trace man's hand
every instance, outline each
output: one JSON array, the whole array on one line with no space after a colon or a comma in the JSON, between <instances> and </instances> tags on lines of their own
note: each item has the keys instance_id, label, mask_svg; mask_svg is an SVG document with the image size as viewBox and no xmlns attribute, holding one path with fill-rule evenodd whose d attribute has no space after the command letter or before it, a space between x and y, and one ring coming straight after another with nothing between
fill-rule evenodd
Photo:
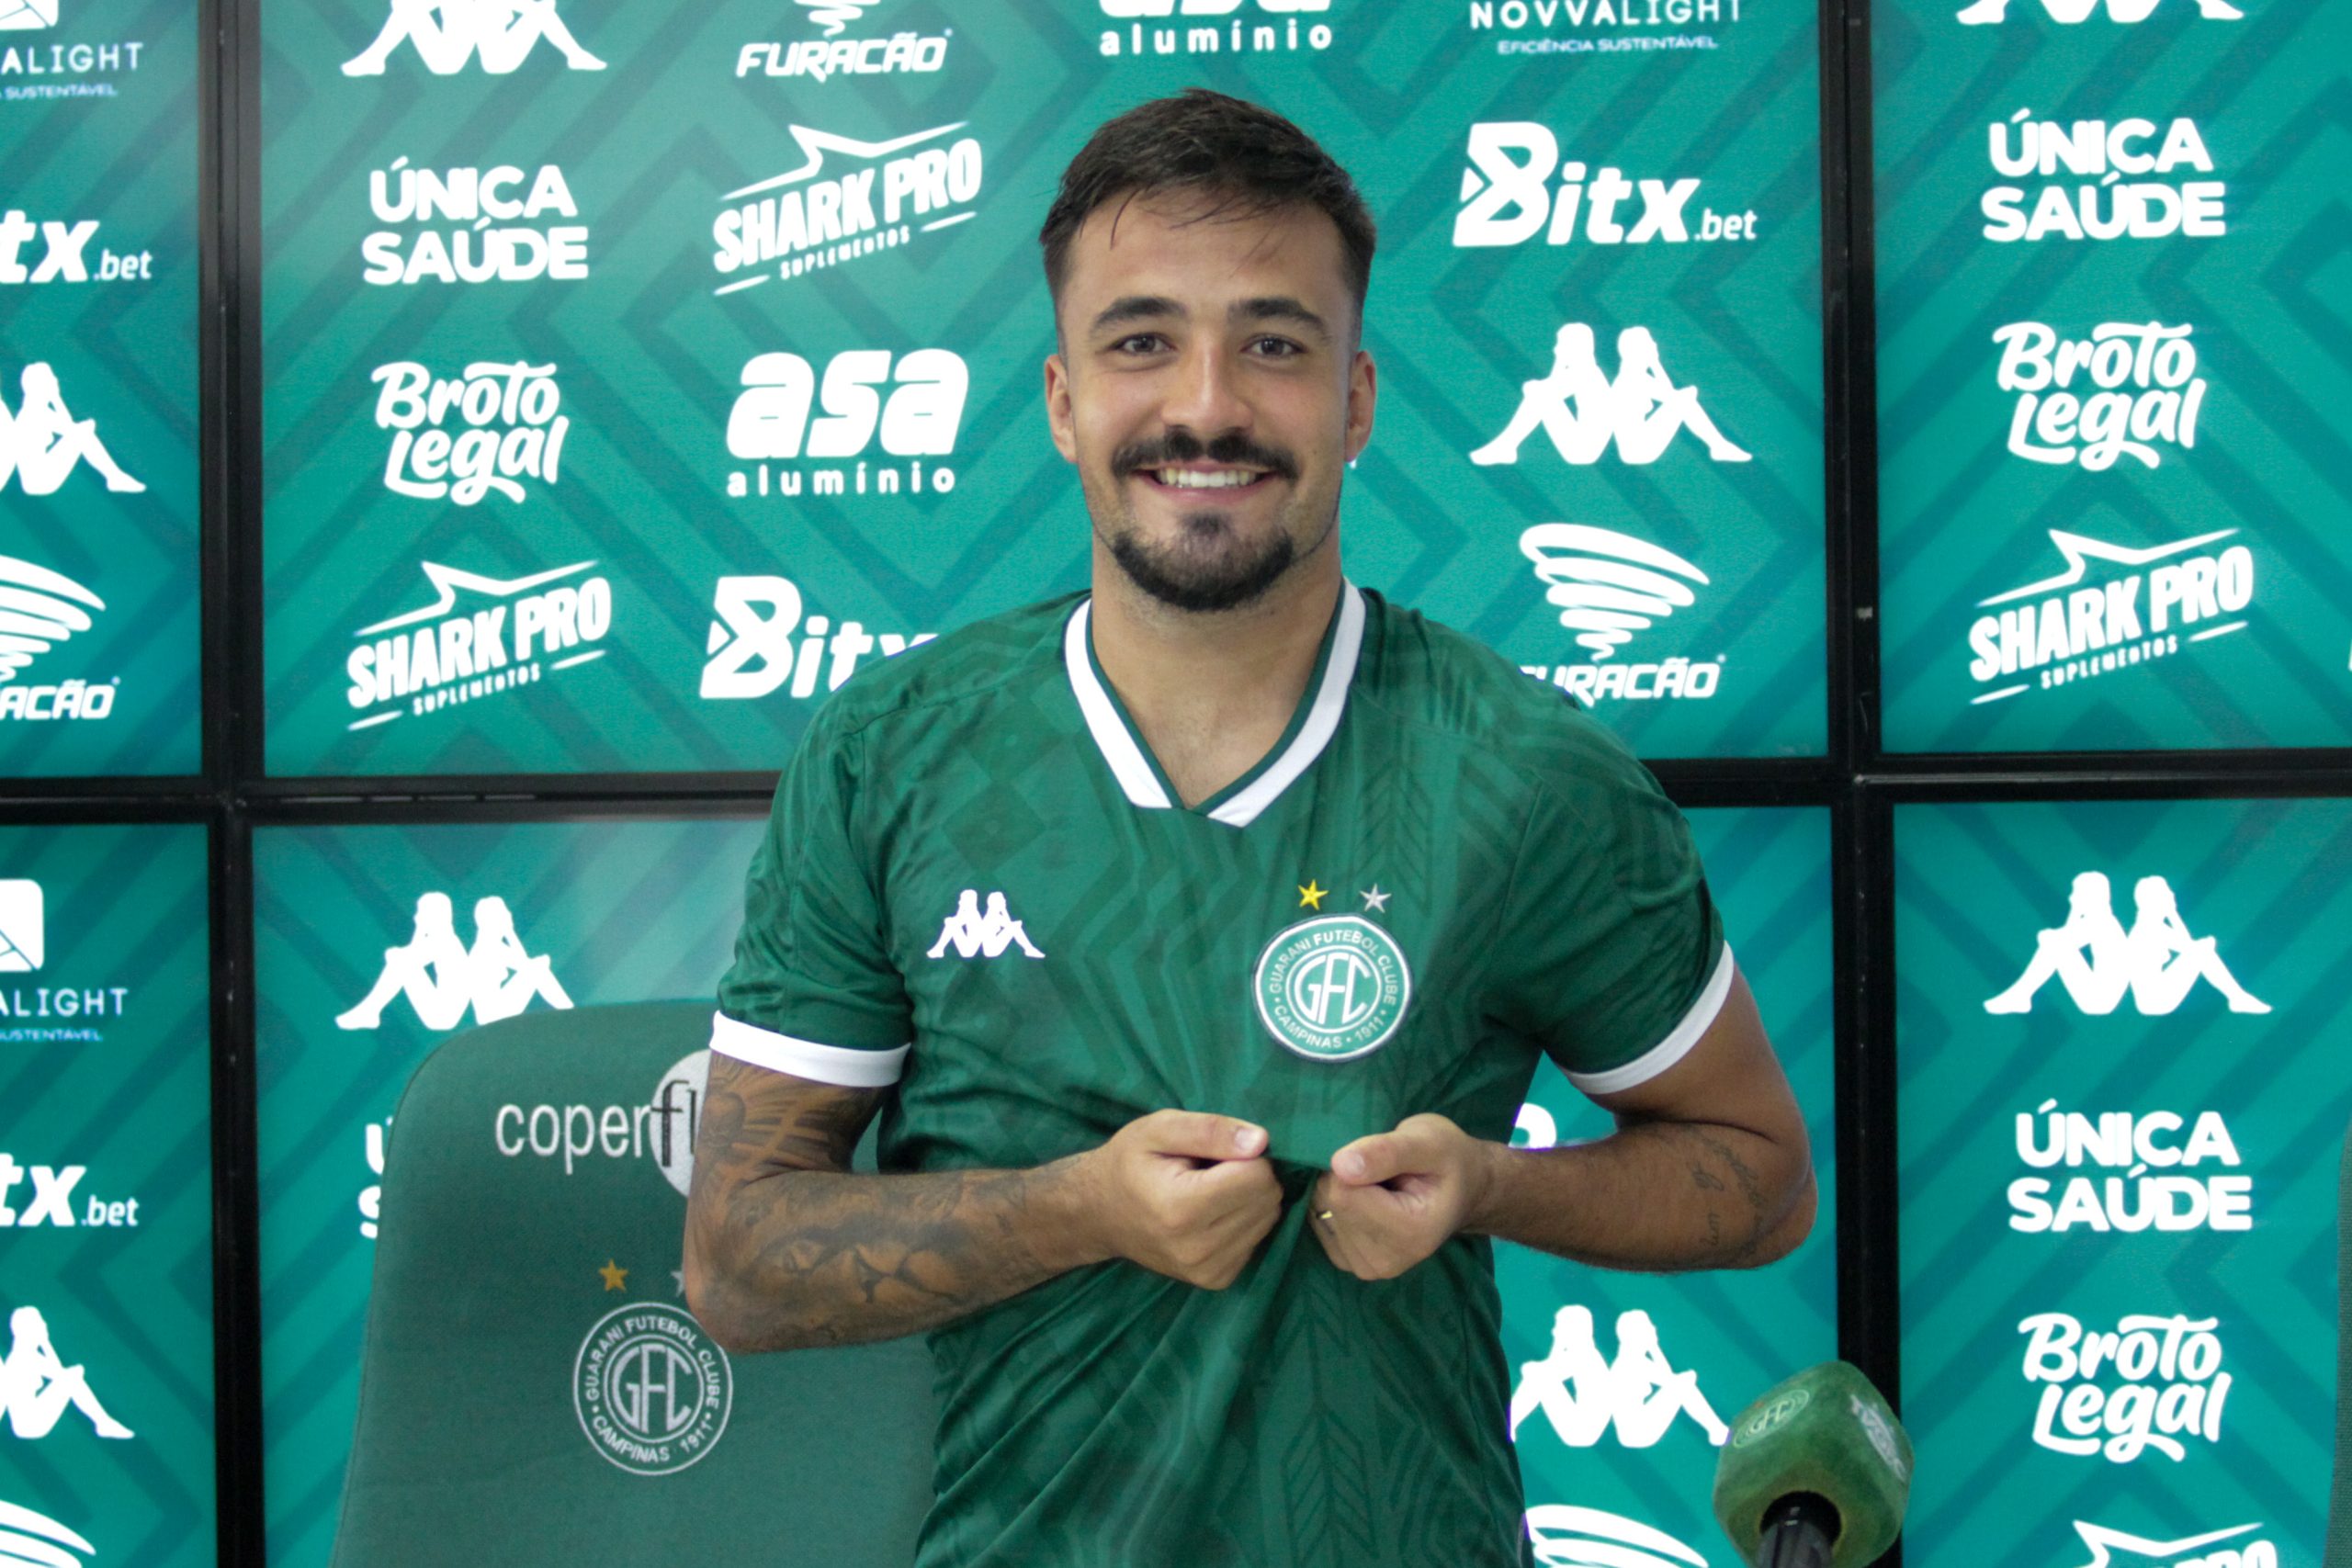
<instances>
[{"instance_id":1,"label":"man's hand","mask_svg":"<svg viewBox=\"0 0 2352 1568\"><path fill-rule=\"evenodd\" d=\"M1423 1260L1462 1228L1481 1200L1488 1179L1487 1146L1441 1114L1422 1113L1408 1117L1392 1131L1358 1139L1335 1153L1330 1170L1318 1178L1311 1196L1313 1227L1328 1256L1340 1269L1365 1280L1396 1278Z\"/></svg>"},{"instance_id":2,"label":"man's hand","mask_svg":"<svg viewBox=\"0 0 2352 1568\"><path fill-rule=\"evenodd\" d=\"M1263 1128L1236 1118L1165 1109L1136 1119L1078 1160L1089 1214L1102 1252L1204 1289L1222 1290L1230 1285L1280 1217L1281 1188L1264 1154L1269 1136Z\"/></svg>"}]
</instances>

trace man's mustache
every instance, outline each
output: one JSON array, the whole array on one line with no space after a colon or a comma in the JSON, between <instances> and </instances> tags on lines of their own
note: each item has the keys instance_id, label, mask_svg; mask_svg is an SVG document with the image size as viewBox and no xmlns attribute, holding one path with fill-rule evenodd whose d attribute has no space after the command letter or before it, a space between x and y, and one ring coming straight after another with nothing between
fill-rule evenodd
<instances>
[{"instance_id":1,"label":"man's mustache","mask_svg":"<svg viewBox=\"0 0 2352 1568\"><path fill-rule=\"evenodd\" d=\"M1130 443L1114 452L1110 465L1114 477L1124 478L1138 470L1204 460L1229 466L1257 468L1282 479L1295 479L1298 474L1295 461L1289 453L1257 444L1238 433L1227 432L1204 444L1187 432L1176 430L1156 438Z\"/></svg>"}]
</instances>

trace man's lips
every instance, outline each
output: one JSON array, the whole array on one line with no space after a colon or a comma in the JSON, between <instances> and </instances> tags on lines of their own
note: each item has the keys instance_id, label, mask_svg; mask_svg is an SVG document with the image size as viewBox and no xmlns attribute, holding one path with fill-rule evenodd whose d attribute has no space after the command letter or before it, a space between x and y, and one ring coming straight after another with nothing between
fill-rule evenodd
<instances>
[{"instance_id":1,"label":"man's lips","mask_svg":"<svg viewBox=\"0 0 2352 1568\"><path fill-rule=\"evenodd\" d=\"M1266 470L1211 465L1177 464L1135 468L1132 476L1145 480L1151 488L1171 495L1232 497L1252 492L1274 476Z\"/></svg>"}]
</instances>

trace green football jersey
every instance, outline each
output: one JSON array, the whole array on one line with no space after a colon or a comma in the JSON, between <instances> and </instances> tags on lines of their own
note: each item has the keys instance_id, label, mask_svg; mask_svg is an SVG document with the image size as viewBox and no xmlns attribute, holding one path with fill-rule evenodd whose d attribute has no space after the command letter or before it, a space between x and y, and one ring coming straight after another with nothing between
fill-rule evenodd
<instances>
[{"instance_id":1,"label":"green football jersey","mask_svg":"<svg viewBox=\"0 0 2352 1568\"><path fill-rule=\"evenodd\" d=\"M1457 1236L1396 1280L1360 1282L1326 1258L1300 1200L1339 1145L1431 1111L1483 1139L1508 1141L1541 1051L1590 1093L1632 1088L1678 1061L1714 1018L1733 968L1684 821L1623 746L1564 696L1468 638L1351 585L1343 589L1297 714L1265 760L1216 796L1185 808L1094 661L1086 600L1073 596L980 622L858 675L819 713L781 781L714 1030L714 1050L803 1078L889 1089L878 1149L884 1170L1025 1168L1097 1145L1131 1119L1165 1107L1228 1113L1266 1126L1287 1201L1280 1223L1232 1287L1209 1292L1118 1260L1073 1271L932 1333L943 1409L920 1568L1433 1568L1522 1562L1521 1492L1505 1421L1509 1386L1488 1241Z\"/></svg>"}]
</instances>

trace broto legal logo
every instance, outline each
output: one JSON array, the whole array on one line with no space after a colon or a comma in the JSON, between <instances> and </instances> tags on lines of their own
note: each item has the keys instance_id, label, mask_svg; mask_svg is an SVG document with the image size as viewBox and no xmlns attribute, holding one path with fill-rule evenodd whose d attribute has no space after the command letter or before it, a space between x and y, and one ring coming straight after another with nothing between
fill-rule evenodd
<instances>
[{"instance_id":1,"label":"broto legal logo","mask_svg":"<svg viewBox=\"0 0 2352 1568\"><path fill-rule=\"evenodd\" d=\"M384 476L386 488L401 495L473 505L493 490L519 504L526 479L556 484L570 418L562 414L555 366L481 361L466 366L460 378L437 378L420 362L398 362L378 367L370 378L380 387L374 413L379 428L393 432Z\"/></svg>"},{"instance_id":2,"label":"broto legal logo","mask_svg":"<svg viewBox=\"0 0 2352 1568\"><path fill-rule=\"evenodd\" d=\"M2185 1459L2188 1441L2219 1442L2233 1374L2222 1370L2223 1356L2217 1318L2192 1319L2183 1315L2124 1315L2113 1333L2087 1331L2077 1318L2064 1313L2044 1313L2027 1317L2018 1327L2027 1337L2021 1372L2030 1384L2041 1384L2032 1436L2036 1445L2081 1458L2101 1455L2117 1465L2134 1462L2151 1447L2177 1462ZM2103 1371L2122 1381L2109 1385L2098 1381Z\"/></svg>"},{"instance_id":3,"label":"broto legal logo","mask_svg":"<svg viewBox=\"0 0 2352 1568\"><path fill-rule=\"evenodd\" d=\"M2015 322L1995 330L1992 340L2003 349L1996 375L1999 389L2018 394L2007 444L2013 454L2034 461L2104 472L2124 455L2153 469L2162 462L2155 442L2192 450L2208 383L2197 375L2198 360L2189 325L2103 322L2086 339L2064 340L2044 322ZM2078 378L2088 385L2080 393L2074 389Z\"/></svg>"}]
</instances>

